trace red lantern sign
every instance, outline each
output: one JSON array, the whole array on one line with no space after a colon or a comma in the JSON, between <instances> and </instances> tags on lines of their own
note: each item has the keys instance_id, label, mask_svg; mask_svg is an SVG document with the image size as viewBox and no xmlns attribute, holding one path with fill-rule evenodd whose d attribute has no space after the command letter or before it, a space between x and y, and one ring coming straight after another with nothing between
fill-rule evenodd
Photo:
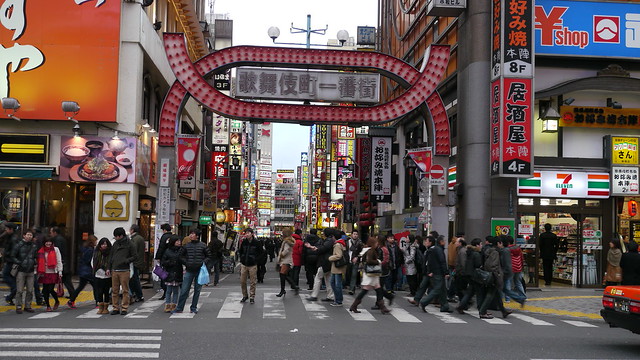
<instances>
[{"instance_id":1,"label":"red lantern sign","mask_svg":"<svg viewBox=\"0 0 640 360\"><path fill-rule=\"evenodd\" d=\"M637 213L638 205L636 201L632 200L628 201L628 212L629 216L633 217L637 215Z\"/></svg>"}]
</instances>

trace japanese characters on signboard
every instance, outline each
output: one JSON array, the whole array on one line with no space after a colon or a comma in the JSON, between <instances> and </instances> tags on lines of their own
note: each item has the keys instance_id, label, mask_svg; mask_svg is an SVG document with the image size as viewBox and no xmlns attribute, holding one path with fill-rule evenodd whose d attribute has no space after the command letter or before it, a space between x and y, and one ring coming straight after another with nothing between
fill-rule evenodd
<instances>
[{"instance_id":1,"label":"japanese characters on signboard","mask_svg":"<svg viewBox=\"0 0 640 360\"><path fill-rule=\"evenodd\" d=\"M221 116L214 116L212 120L212 144L229 144L229 119Z\"/></svg>"},{"instance_id":2,"label":"japanese characters on signboard","mask_svg":"<svg viewBox=\"0 0 640 360\"><path fill-rule=\"evenodd\" d=\"M638 147L639 143L639 137L621 137L611 136L611 151L612 149L611 160L612 164L629 165L638 165L638 155L639 151Z\"/></svg>"},{"instance_id":3,"label":"japanese characters on signboard","mask_svg":"<svg viewBox=\"0 0 640 360\"><path fill-rule=\"evenodd\" d=\"M215 179L218 177L228 177L228 163L227 159L228 155L228 145L213 145L211 154L212 158L211 164L212 168L211 179Z\"/></svg>"},{"instance_id":4,"label":"japanese characters on signboard","mask_svg":"<svg viewBox=\"0 0 640 360\"><path fill-rule=\"evenodd\" d=\"M490 133L490 173L492 177L500 174L500 163L501 141L501 135L500 137L502 113L501 111L502 103L501 105L502 97L502 80L499 78L492 82L491 86L490 103L491 107L490 114L490 124L491 128Z\"/></svg>"},{"instance_id":5,"label":"japanese characters on signboard","mask_svg":"<svg viewBox=\"0 0 640 360\"><path fill-rule=\"evenodd\" d=\"M532 30L533 13L532 9L533 5L533 0L505 0L503 31L503 46L501 50L502 56L502 75L506 77L533 77L533 41Z\"/></svg>"},{"instance_id":6,"label":"japanese characters on signboard","mask_svg":"<svg viewBox=\"0 0 640 360\"><path fill-rule=\"evenodd\" d=\"M611 182L612 188L612 196L616 196L639 195L640 193L639 180L640 168L636 166L614 166L612 169L612 178Z\"/></svg>"},{"instance_id":7,"label":"japanese characters on signboard","mask_svg":"<svg viewBox=\"0 0 640 360\"><path fill-rule=\"evenodd\" d=\"M376 41L376 39L375 35L376 29L375 27L359 26L357 28L357 44L360 45L375 45Z\"/></svg>"},{"instance_id":8,"label":"japanese characters on signboard","mask_svg":"<svg viewBox=\"0 0 640 360\"><path fill-rule=\"evenodd\" d=\"M640 45L640 5L636 2L569 1L563 0L537 0L535 8L535 49L538 54L589 57L624 58L637 58Z\"/></svg>"},{"instance_id":9,"label":"japanese characters on signboard","mask_svg":"<svg viewBox=\"0 0 640 360\"><path fill-rule=\"evenodd\" d=\"M157 213L156 218L157 223L168 223L170 219L170 211L171 189L168 187L160 187L158 193L158 198L156 208Z\"/></svg>"},{"instance_id":10,"label":"japanese characters on signboard","mask_svg":"<svg viewBox=\"0 0 640 360\"><path fill-rule=\"evenodd\" d=\"M339 125L338 128L338 139L354 139L355 137L355 130L354 128L349 126Z\"/></svg>"},{"instance_id":11,"label":"japanese characters on signboard","mask_svg":"<svg viewBox=\"0 0 640 360\"><path fill-rule=\"evenodd\" d=\"M621 109L614 109L609 107L565 106L560 106L560 113L561 116L558 125L562 127L576 127L599 128L633 129L640 130L640 124L638 120L640 117L640 109L629 108Z\"/></svg>"},{"instance_id":12,"label":"japanese characters on signboard","mask_svg":"<svg viewBox=\"0 0 640 360\"><path fill-rule=\"evenodd\" d=\"M343 102L370 103L374 104L379 102L380 74L326 71L289 70L254 68L237 68L235 82L235 97L240 98L283 100L297 100Z\"/></svg>"},{"instance_id":13,"label":"japanese characters on signboard","mask_svg":"<svg viewBox=\"0 0 640 360\"><path fill-rule=\"evenodd\" d=\"M90 1L86 0L66 1L15 1L5 0L2 5L2 18L0 30L0 60L3 69L0 84L0 98L11 97L18 99L22 105L19 112L19 118L27 119L68 121L67 114L61 111L60 100L75 100L83 109L75 118L80 121L116 122L121 10L121 1Z\"/></svg>"},{"instance_id":14,"label":"japanese characters on signboard","mask_svg":"<svg viewBox=\"0 0 640 360\"><path fill-rule=\"evenodd\" d=\"M392 138L386 137L372 137L372 156L371 189L371 197L373 202L391 202L391 184Z\"/></svg>"},{"instance_id":15,"label":"japanese characters on signboard","mask_svg":"<svg viewBox=\"0 0 640 360\"><path fill-rule=\"evenodd\" d=\"M354 178L355 166L353 159L355 153L354 144L354 140L337 140L337 170L336 193L344 194L346 190L346 180L349 179Z\"/></svg>"},{"instance_id":16,"label":"japanese characters on signboard","mask_svg":"<svg viewBox=\"0 0 640 360\"><path fill-rule=\"evenodd\" d=\"M502 0L492 0L492 15L491 38L491 80L494 80L502 75L502 24L503 19L502 12Z\"/></svg>"},{"instance_id":17,"label":"japanese characters on signboard","mask_svg":"<svg viewBox=\"0 0 640 360\"><path fill-rule=\"evenodd\" d=\"M501 174L509 176L530 176L532 172L532 164L533 160L532 145L533 140L531 123L532 115L532 107L533 91L531 79L523 79L505 78L503 81L504 86L502 130L501 148L502 165Z\"/></svg>"},{"instance_id":18,"label":"japanese characters on signboard","mask_svg":"<svg viewBox=\"0 0 640 360\"><path fill-rule=\"evenodd\" d=\"M226 91L230 90L231 86L230 87L231 71L232 70L228 69L224 71L223 72L214 74L213 77L214 84L214 88L220 91Z\"/></svg>"},{"instance_id":19,"label":"japanese characters on signboard","mask_svg":"<svg viewBox=\"0 0 640 360\"><path fill-rule=\"evenodd\" d=\"M357 149L356 153L359 166L359 173L357 177L360 181L360 191L366 193L370 190L371 165L372 161L371 148L371 139L368 137L364 137L362 138L357 138Z\"/></svg>"}]
</instances>

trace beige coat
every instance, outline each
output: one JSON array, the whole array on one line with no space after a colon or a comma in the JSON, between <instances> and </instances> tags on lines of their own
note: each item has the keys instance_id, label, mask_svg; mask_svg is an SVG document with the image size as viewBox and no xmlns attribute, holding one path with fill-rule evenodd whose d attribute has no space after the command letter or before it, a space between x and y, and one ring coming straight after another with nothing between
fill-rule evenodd
<instances>
[{"instance_id":1,"label":"beige coat","mask_svg":"<svg viewBox=\"0 0 640 360\"><path fill-rule=\"evenodd\" d=\"M329 261L331 261L331 274L343 274L343 276L346 272L347 266L339 267L341 268L336 267L335 262L336 261L343 257L343 254L345 250L345 247L341 244L339 242L335 242L333 248L333 252L331 256L329 257Z\"/></svg>"},{"instance_id":2,"label":"beige coat","mask_svg":"<svg viewBox=\"0 0 640 360\"><path fill-rule=\"evenodd\" d=\"M277 263L280 265L289 265L293 264L293 256L292 258L293 250L293 246L295 243L295 239L292 237L285 237L282 242L278 256Z\"/></svg>"}]
</instances>

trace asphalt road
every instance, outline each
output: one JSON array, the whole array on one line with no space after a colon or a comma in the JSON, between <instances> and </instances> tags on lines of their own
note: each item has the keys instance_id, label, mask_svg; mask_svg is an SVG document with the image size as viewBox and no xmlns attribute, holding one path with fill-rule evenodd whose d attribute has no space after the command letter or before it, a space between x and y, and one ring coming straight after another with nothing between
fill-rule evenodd
<instances>
[{"instance_id":1,"label":"asphalt road","mask_svg":"<svg viewBox=\"0 0 640 360\"><path fill-rule=\"evenodd\" d=\"M345 295L345 307L330 307L327 302L306 302L307 290L296 296L290 290L283 300L274 296L279 290L275 272L268 272L265 284L259 284L256 304L241 304L238 273L227 275L218 287L203 287L198 314L166 314L162 312L163 305L154 291L146 290L147 301L131 305L129 315L96 315L91 303L79 304L77 311L61 307L58 312L48 313L38 310L33 314L18 315L11 310L0 314L0 359L56 358L109 359L127 358L192 359L433 359L640 359L640 336L621 329L611 329L601 320L597 320L517 311L505 320L497 316L492 321L477 319L477 311L469 311L468 315L441 314L435 306L429 305L425 314L402 298L407 293L399 292L390 316L368 308L373 304L373 297L365 298L361 314L350 313L347 309L354 297Z\"/></svg>"}]
</instances>

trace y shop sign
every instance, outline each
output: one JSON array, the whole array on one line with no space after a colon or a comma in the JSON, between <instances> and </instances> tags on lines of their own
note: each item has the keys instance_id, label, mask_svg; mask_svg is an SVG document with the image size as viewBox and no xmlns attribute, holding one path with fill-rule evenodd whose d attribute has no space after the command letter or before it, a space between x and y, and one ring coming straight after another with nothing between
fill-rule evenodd
<instances>
[{"instance_id":1,"label":"y shop sign","mask_svg":"<svg viewBox=\"0 0 640 360\"><path fill-rule=\"evenodd\" d=\"M555 55L630 58L637 58L640 47L640 4L629 2L622 3L606 2L547 0L537 0L535 8L535 49L536 55Z\"/></svg>"}]
</instances>

